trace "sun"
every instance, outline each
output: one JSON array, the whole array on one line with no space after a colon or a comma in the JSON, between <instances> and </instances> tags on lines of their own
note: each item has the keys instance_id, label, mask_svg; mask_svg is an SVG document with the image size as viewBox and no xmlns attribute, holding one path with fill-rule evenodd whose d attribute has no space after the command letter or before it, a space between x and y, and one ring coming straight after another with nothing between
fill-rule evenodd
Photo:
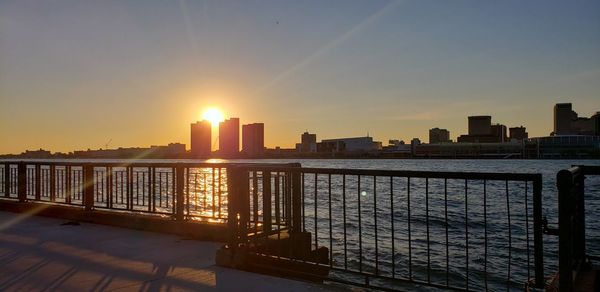
<instances>
[{"instance_id":1,"label":"sun","mask_svg":"<svg viewBox=\"0 0 600 292\"><path fill-rule=\"evenodd\" d=\"M203 114L203 119L209 121L212 125L216 125L225 119L224 118L224 117L220 110L219 110L215 108L208 108Z\"/></svg>"}]
</instances>

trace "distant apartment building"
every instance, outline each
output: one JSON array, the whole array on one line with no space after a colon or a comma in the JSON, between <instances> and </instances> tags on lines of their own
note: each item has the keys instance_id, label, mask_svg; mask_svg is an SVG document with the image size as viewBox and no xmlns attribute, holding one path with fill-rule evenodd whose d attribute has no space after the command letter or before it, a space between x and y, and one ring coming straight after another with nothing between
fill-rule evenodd
<instances>
[{"instance_id":1,"label":"distant apartment building","mask_svg":"<svg viewBox=\"0 0 600 292\"><path fill-rule=\"evenodd\" d=\"M204 120L191 124L191 158L206 158L210 157L211 151L211 129L212 131L211 122Z\"/></svg>"},{"instance_id":2,"label":"distant apartment building","mask_svg":"<svg viewBox=\"0 0 600 292\"><path fill-rule=\"evenodd\" d=\"M394 146L405 145L405 142L403 140L395 139L391 139L387 141L389 146Z\"/></svg>"},{"instance_id":3,"label":"distant apartment building","mask_svg":"<svg viewBox=\"0 0 600 292\"><path fill-rule=\"evenodd\" d=\"M490 135L491 133L491 116L469 116L468 119L468 135L473 136L479 136Z\"/></svg>"},{"instance_id":4,"label":"distant apartment building","mask_svg":"<svg viewBox=\"0 0 600 292\"><path fill-rule=\"evenodd\" d=\"M219 156L225 158L232 158L236 157L239 153L239 118L231 118L219 123Z\"/></svg>"},{"instance_id":5,"label":"distant apartment building","mask_svg":"<svg viewBox=\"0 0 600 292\"><path fill-rule=\"evenodd\" d=\"M365 152L381 150L382 148L382 142L373 141L373 137L355 137L353 138L349 138L329 139L323 140L317 144L317 152Z\"/></svg>"},{"instance_id":6,"label":"distant apartment building","mask_svg":"<svg viewBox=\"0 0 600 292\"><path fill-rule=\"evenodd\" d=\"M26 158L48 158L52 156L51 152L40 148L39 150L26 150L26 151L21 153L20 156Z\"/></svg>"},{"instance_id":7,"label":"distant apartment building","mask_svg":"<svg viewBox=\"0 0 600 292\"><path fill-rule=\"evenodd\" d=\"M572 103L559 103L554 106L554 131L550 134L555 136L570 135L592 135L596 136L600 135L600 112L596 112L591 118L579 117L577 113L572 110Z\"/></svg>"},{"instance_id":8,"label":"distant apartment building","mask_svg":"<svg viewBox=\"0 0 600 292\"><path fill-rule=\"evenodd\" d=\"M450 134L448 130L446 129L441 129L436 127L429 130L429 142L430 144L451 142L450 138Z\"/></svg>"},{"instance_id":9,"label":"distant apartment building","mask_svg":"<svg viewBox=\"0 0 600 292\"><path fill-rule=\"evenodd\" d=\"M507 127L505 125L499 124L493 124L495 125L491 125L491 135L497 140L494 142L504 142L508 141L507 131Z\"/></svg>"},{"instance_id":10,"label":"distant apartment building","mask_svg":"<svg viewBox=\"0 0 600 292\"><path fill-rule=\"evenodd\" d=\"M307 132L304 132L301 136L301 143L297 144L296 147L298 152L305 152L303 153L310 152L317 152L317 142L316 134L311 134Z\"/></svg>"},{"instance_id":11,"label":"distant apartment building","mask_svg":"<svg viewBox=\"0 0 600 292\"><path fill-rule=\"evenodd\" d=\"M572 109L572 103L559 103L554 105L554 135L569 135L573 134L571 127L571 121L577 118L577 114Z\"/></svg>"},{"instance_id":12,"label":"distant apartment building","mask_svg":"<svg viewBox=\"0 0 600 292\"><path fill-rule=\"evenodd\" d=\"M264 123L253 123L253 124L242 125L242 152L245 156L250 157L255 157L261 155L264 151Z\"/></svg>"},{"instance_id":13,"label":"distant apartment building","mask_svg":"<svg viewBox=\"0 0 600 292\"><path fill-rule=\"evenodd\" d=\"M526 132L526 128L522 126L518 127L513 127L509 128L509 140L512 141L522 141L528 139L528 133Z\"/></svg>"},{"instance_id":14,"label":"distant apartment building","mask_svg":"<svg viewBox=\"0 0 600 292\"><path fill-rule=\"evenodd\" d=\"M457 142L464 143L499 143L504 142L508 140L507 133L507 126L500 124L496 124L492 125L491 120L491 116L468 116L468 135L462 135L457 138Z\"/></svg>"}]
</instances>

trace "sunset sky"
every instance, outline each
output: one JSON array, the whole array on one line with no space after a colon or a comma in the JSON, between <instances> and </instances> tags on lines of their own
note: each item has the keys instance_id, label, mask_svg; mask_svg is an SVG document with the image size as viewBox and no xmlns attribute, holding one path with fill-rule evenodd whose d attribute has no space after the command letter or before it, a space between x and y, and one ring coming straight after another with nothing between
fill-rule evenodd
<instances>
[{"instance_id":1,"label":"sunset sky","mask_svg":"<svg viewBox=\"0 0 600 292\"><path fill-rule=\"evenodd\" d=\"M265 122L265 146L293 147L305 130L316 133L318 139L370 135L379 141L417 137L427 142L428 129L434 127L448 128L452 139L466 132L468 115L492 115L492 121L511 126L526 126L531 137L548 135L552 130L552 106L558 102L572 102L579 115L589 116L600 109L600 1L190 1L46 1L0 0L0 154L43 148L54 152L101 148L111 139L110 148L159 145L175 142L189 144L190 123L200 119L207 108L219 107L226 117L239 117L242 123Z\"/></svg>"}]
</instances>

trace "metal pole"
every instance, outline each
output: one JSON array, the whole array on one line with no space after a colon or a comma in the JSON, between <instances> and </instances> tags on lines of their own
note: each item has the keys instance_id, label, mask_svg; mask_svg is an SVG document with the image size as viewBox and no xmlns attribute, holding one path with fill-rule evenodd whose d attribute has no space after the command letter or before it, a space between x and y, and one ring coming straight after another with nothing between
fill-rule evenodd
<instances>
[{"instance_id":1,"label":"metal pole","mask_svg":"<svg viewBox=\"0 0 600 292\"><path fill-rule=\"evenodd\" d=\"M87 164L83 166L84 178L83 185L84 183L84 195L83 202L84 200L85 211L91 212L93 208L94 202L94 179L93 174L94 168L92 164Z\"/></svg>"},{"instance_id":2,"label":"metal pole","mask_svg":"<svg viewBox=\"0 0 600 292\"><path fill-rule=\"evenodd\" d=\"M10 178L11 178L10 173L10 163L5 163L4 166L4 193L5 197L10 197L10 189L11 185Z\"/></svg>"},{"instance_id":3,"label":"metal pole","mask_svg":"<svg viewBox=\"0 0 600 292\"><path fill-rule=\"evenodd\" d=\"M292 215L292 232L296 233L298 232L302 232L302 200L301 177L301 173L298 169L291 172L291 187L292 195L291 201L286 202L289 204L291 203Z\"/></svg>"},{"instance_id":4,"label":"metal pole","mask_svg":"<svg viewBox=\"0 0 600 292\"><path fill-rule=\"evenodd\" d=\"M271 232L272 226L272 221L271 194L272 196L271 189L271 175L270 171L262 171L263 203L263 220L264 228L263 232L267 235Z\"/></svg>"},{"instance_id":5,"label":"metal pole","mask_svg":"<svg viewBox=\"0 0 600 292\"><path fill-rule=\"evenodd\" d=\"M27 191L27 171L26 164L23 162L19 162L18 167L18 196L19 202L24 202L26 201Z\"/></svg>"},{"instance_id":6,"label":"metal pole","mask_svg":"<svg viewBox=\"0 0 600 292\"><path fill-rule=\"evenodd\" d=\"M534 250L535 272L535 286L538 288L543 288L545 284L544 279L543 247L543 241L542 236L543 232L542 215L542 175L537 175L533 182L533 201L534 231Z\"/></svg>"},{"instance_id":7,"label":"metal pole","mask_svg":"<svg viewBox=\"0 0 600 292\"><path fill-rule=\"evenodd\" d=\"M572 228L571 215L573 210L571 192L573 185L573 174L567 170L561 170L557 175L559 222L559 291L572 291L573 280L572 271Z\"/></svg>"},{"instance_id":8,"label":"metal pole","mask_svg":"<svg viewBox=\"0 0 600 292\"><path fill-rule=\"evenodd\" d=\"M239 220L239 196L240 198L239 189L239 170L235 167L228 167L227 170L227 182L228 186L227 187L228 191L227 195L228 205L228 221L227 221L229 237L229 247L233 248L237 247L238 238L239 236L238 232Z\"/></svg>"},{"instance_id":9,"label":"metal pole","mask_svg":"<svg viewBox=\"0 0 600 292\"><path fill-rule=\"evenodd\" d=\"M176 169L176 220L182 221L184 218L184 172L185 168L181 164L177 164Z\"/></svg>"},{"instance_id":10,"label":"metal pole","mask_svg":"<svg viewBox=\"0 0 600 292\"><path fill-rule=\"evenodd\" d=\"M41 196L41 168L40 164L36 164L35 167L35 194L35 200L38 201L40 200Z\"/></svg>"},{"instance_id":11,"label":"metal pole","mask_svg":"<svg viewBox=\"0 0 600 292\"><path fill-rule=\"evenodd\" d=\"M51 202L55 202L56 198L56 176L55 165L50 165L49 173L50 171L49 177L50 183L49 181L50 189L50 200Z\"/></svg>"}]
</instances>

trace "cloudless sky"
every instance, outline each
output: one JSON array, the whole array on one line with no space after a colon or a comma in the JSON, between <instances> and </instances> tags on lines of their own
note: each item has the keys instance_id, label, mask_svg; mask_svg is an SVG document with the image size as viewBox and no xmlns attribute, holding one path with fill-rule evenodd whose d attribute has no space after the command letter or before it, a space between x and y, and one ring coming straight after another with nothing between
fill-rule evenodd
<instances>
[{"instance_id":1,"label":"cloudless sky","mask_svg":"<svg viewBox=\"0 0 600 292\"><path fill-rule=\"evenodd\" d=\"M111 147L149 146L178 142L189 144L189 124L199 119L206 107L217 106L229 117L240 117L241 123L264 122L266 146L293 147L305 130L316 133L318 139L370 135L377 140L420 138L427 142L428 129L435 127L448 128L453 139L467 131L467 115L492 115L492 121L510 126L526 126L531 136L546 136L552 131L552 106L558 102L571 102L580 116L589 116L600 109L600 1L347 1L162 1L0 0L0 153L18 153L27 149L42 148L53 151L68 151L103 147L112 138Z\"/></svg>"}]
</instances>

